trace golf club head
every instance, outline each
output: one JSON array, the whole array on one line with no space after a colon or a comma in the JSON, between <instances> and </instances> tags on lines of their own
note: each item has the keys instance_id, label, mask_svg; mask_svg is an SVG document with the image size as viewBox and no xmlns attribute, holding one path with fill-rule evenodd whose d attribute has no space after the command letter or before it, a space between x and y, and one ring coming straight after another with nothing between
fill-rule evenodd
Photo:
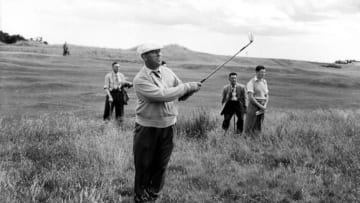
<instances>
[{"instance_id":1,"label":"golf club head","mask_svg":"<svg viewBox=\"0 0 360 203\"><path fill-rule=\"evenodd\" d=\"M252 33L250 32L248 35L249 41L252 42L254 41L254 37Z\"/></svg>"}]
</instances>

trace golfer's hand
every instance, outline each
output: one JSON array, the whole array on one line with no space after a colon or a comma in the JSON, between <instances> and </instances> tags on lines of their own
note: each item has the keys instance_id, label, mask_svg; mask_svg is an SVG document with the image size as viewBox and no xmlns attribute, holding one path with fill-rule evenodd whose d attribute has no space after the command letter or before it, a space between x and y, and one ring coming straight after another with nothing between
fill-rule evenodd
<instances>
[{"instance_id":1,"label":"golfer's hand","mask_svg":"<svg viewBox=\"0 0 360 203\"><path fill-rule=\"evenodd\" d=\"M202 83L200 82L188 82L190 83L185 83L185 84L188 89L187 88L187 93L178 99L180 101L185 101L187 99L196 92L199 91L202 85Z\"/></svg>"},{"instance_id":2,"label":"golfer's hand","mask_svg":"<svg viewBox=\"0 0 360 203\"><path fill-rule=\"evenodd\" d=\"M113 101L113 99L110 95L109 100L109 102L112 103Z\"/></svg>"}]
</instances>

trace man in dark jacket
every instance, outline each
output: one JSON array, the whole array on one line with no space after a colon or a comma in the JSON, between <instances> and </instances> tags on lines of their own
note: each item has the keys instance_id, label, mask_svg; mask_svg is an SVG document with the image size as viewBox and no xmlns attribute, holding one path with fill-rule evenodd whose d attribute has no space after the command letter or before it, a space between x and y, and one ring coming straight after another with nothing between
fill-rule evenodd
<instances>
[{"instance_id":1,"label":"man in dark jacket","mask_svg":"<svg viewBox=\"0 0 360 203\"><path fill-rule=\"evenodd\" d=\"M224 120L222 124L222 128L226 131L228 130L232 116L235 113L238 119L237 122L237 129L236 133L240 135L243 131L244 119L244 115L246 112L246 90L244 85L239 83L237 83L237 73L233 72L229 74L229 78L230 84L226 85L223 90L222 96L222 100L221 102L223 106L223 111L222 109L221 115L224 115Z\"/></svg>"}]
</instances>

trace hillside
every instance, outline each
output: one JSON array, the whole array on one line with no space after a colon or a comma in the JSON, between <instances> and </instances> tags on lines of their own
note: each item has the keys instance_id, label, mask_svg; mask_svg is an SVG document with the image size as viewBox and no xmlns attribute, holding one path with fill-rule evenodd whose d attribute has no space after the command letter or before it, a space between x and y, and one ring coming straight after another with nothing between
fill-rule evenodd
<instances>
[{"instance_id":1,"label":"hillside","mask_svg":"<svg viewBox=\"0 0 360 203\"><path fill-rule=\"evenodd\" d=\"M142 65L141 61L134 49L111 49L70 45L71 57L62 57L62 49L60 45L50 45L23 43L18 43L14 45L0 45L0 54L1 81L0 88L0 113L13 114L36 113L54 111L73 111L81 114L101 116L103 107L104 93L102 88L104 75L111 70L111 63L116 60L120 62L122 66L121 70L131 80ZM278 59L238 57L206 82L200 92L190 99L189 103L180 103L180 108L190 103L193 107L205 105L215 109L220 108L220 92L223 86L228 83L227 76L230 71L239 72L239 83L246 83L254 73L254 67L259 64L265 65L268 69L267 77L271 94L271 107L296 108L304 108L311 109L321 107L344 108L359 108L360 98L360 68L355 64L344 65L339 69L324 67L324 63ZM197 52L177 45L169 45L163 49L163 57L184 82L201 80L218 65L230 57ZM126 108L131 116L135 107L135 101ZM136 99L134 92L130 89L129 93L132 100Z\"/></svg>"}]
</instances>

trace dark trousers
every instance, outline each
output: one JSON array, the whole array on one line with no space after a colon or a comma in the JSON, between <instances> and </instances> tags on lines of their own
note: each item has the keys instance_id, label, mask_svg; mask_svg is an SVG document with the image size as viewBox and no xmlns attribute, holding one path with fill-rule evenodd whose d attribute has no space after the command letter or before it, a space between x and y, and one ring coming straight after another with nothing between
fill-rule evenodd
<instances>
[{"instance_id":1,"label":"dark trousers","mask_svg":"<svg viewBox=\"0 0 360 203\"><path fill-rule=\"evenodd\" d=\"M224 120L222 124L222 127L224 130L228 130L231 120L232 117L235 113L237 117L237 131L238 133L242 133L243 132L244 120L244 113L242 108L239 102L237 101L228 101L225 105L224 109L222 113L224 114Z\"/></svg>"},{"instance_id":2,"label":"dark trousers","mask_svg":"<svg viewBox=\"0 0 360 203\"><path fill-rule=\"evenodd\" d=\"M174 130L174 126L170 126L165 128L161 128L149 127L142 126L136 123L135 128L133 146L134 159L135 167L135 185L134 189L135 193L135 198L142 200L148 200L152 197L157 197L164 184L165 176L166 169L174 146L173 140Z\"/></svg>"},{"instance_id":3,"label":"dark trousers","mask_svg":"<svg viewBox=\"0 0 360 203\"><path fill-rule=\"evenodd\" d=\"M110 120L111 117L115 107L115 118L118 120L122 120L124 113L124 109L123 94L121 91L117 90L114 90L110 92L113 99L113 102L110 103L109 100L109 96L107 95L106 97L104 110L103 119L106 120Z\"/></svg>"}]
</instances>

